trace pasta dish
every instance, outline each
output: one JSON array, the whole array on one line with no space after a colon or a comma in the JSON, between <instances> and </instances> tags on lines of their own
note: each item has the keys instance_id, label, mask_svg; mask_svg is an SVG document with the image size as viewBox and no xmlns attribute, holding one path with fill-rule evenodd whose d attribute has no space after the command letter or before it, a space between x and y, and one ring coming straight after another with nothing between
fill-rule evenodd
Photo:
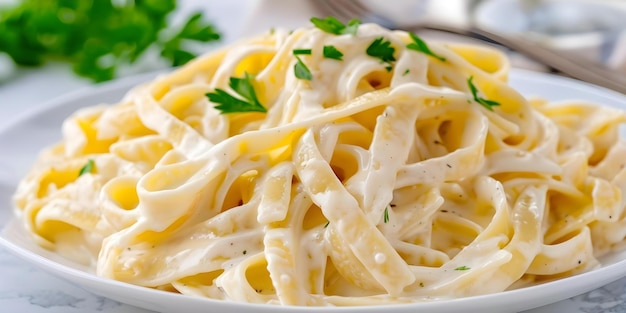
<instances>
[{"instance_id":1,"label":"pasta dish","mask_svg":"<svg viewBox=\"0 0 626 313\"><path fill-rule=\"evenodd\" d=\"M624 111L579 100L551 102L517 92L507 83L510 66L506 55L491 47L425 41L414 34L352 21L345 24L331 17L311 19L311 26L289 31L279 29L233 43L130 90L118 103L85 106L63 121L61 142L44 149L14 193L15 212L38 245L92 267L97 275L126 283L193 296L244 302L304 306L348 306L429 301L494 293L569 276L600 266L597 257L623 244L626 233L626 142L620 138L619 127L626 119Z\"/></svg>"}]
</instances>

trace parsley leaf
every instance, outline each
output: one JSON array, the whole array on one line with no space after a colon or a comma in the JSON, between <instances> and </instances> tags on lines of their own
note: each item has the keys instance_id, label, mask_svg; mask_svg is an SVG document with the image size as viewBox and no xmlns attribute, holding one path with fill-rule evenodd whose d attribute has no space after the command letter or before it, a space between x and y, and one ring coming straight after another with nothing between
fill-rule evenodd
<instances>
[{"instance_id":1,"label":"parsley leaf","mask_svg":"<svg viewBox=\"0 0 626 313\"><path fill-rule=\"evenodd\" d=\"M395 48L391 46L391 42L383 37L378 37L369 45L366 51L368 55L373 57L378 58L383 62L392 62L396 60L394 56Z\"/></svg>"},{"instance_id":2,"label":"parsley leaf","mask_svg":"<svg viewBox=\"0 0 626 313\"><path fill-rule=\"evenodd\" d=\"M203 16L201 12L196 12L190 17L180 31L175 37L181 39L189 39L198 41L203 42L207 42L219 39L220 36L209 22L203 21Z\"/></svg>"},{"instance_id":3,"label":"parsley leaf","mask_svg":"<svg viewBox=\"0 0 626 313\"><path fill-rule=\"evenodd\" d=\"M461 266L456 268L453 270L462 271L472 269L466 266Z\"/></svg>"},{"instance_id":4,"label":"parsley leaf","mask_svg":"<svg viewBox=\"0 0 626 313\"><path fill-rule=\"evenodd\" d=\"M95 163L93 159L89 159L85 165L80 169L78 176L79 177L85 174L90 173L92 172L95 166Z\"/></svg>"},{"instance_id":5,"label":"parsley leaf","mask_svg":"<svg viewBox=\"0 0 626 313\"><path fill-rule=\"evenodd\" d=\"M299 57L296 57L297 61L297 62L294 67L294 71L295 75L298 79L307 80L312 80L312 75L309 69L308 68L302 61Z\"/></svg>"},{"instance_id":6,"label":"parsley leaf","mask_svg":"<svg viewBox=\"0 0 626 313\"><path fill-rule=\"evenodd\" d=\"M445 57L440 56L431 51L427 44L421 38L416 35L412 33L409 33L409 34L413 41L413 43L408 44L406 47L409 49L418 51L433 57L441 61L446 61Z\"/></svg>"},{"instance_id":7,"label":"parsley leaf","mask_svg":"<svg viewBox=\"0 0 626 313\"><path fill-rule=\"evenodd\" d=\"M293 52L294 55L310 55L312 52L312 50L310 49L294 49Z\"/></svg>"},{"instance_id":8,"label":"parsley leaf","mask_svg":"<svg viewBox=\"0 0 626 313\"><path fill-rule=\"evenodd\" d=\"M245 72L245 78L230 77L229 86L241 97L245 99L245 100L235 97L222 89L218 88L212 93L207 93L206 95L210 101L217 104L215 108L221 111L222 114L234 113L257 112L267 113L266 108L260 103L257 97L251 81L253 76Z\"/></svg>"},{"instance_id":9,"label":"parsley leaf","mask_svg":"<svg viewBox=\"0 0 626 313\"><path fill-rule=\"evenodd\" d=\"M345 25L340 21L336 17L330 16L323 19L315 17L310 19L314 26L318 28L327 33L339 35L345 29Z\"/></svg>"},{"instance_id":10,"label":"parsley leaf","mask_svg":"<svg viewBox=\"0 0 626 313\"><path fill-rule=\"evenodd\" d=\"M335 17L330 16L323 19L314 17L309 20L314 24L314 26L325 32L336 35L347 34L356 35L359 26L361 22L357 19L353 19L349 21L347 25L345 25Z\"/></svg>"},{"instance_id":11,"label":"parsley leaf","mask_svg":"<svg viewBox=\"0 0 626 313\"><path fill-rule=\"evenodd\" d=\"M174 36L163 43L161 55L171 61L173 66L181 66L197 56L194 53L187 51L182 48L183 44L187 41L210 42L208 41L218 40L220 36L211 24L202 21L202 13L198 12L191 16L179 32Z\"/></svg>"},{"instance_id":12,"label":"parsley leaf","mask_svg":"<svg viewBox=\"0 0 626 313\"><path fill-rule=\"evenodd\" d=\"M485 99L478 96L478 91L477 87L473 84L473 76L469 76L471 77L468 80L468 85L472 94L474 101L480 104L484 107L491 111L493 111L493 106L498 106L501 104L498 102L494 101Z\"/></svg>"},{"instance_id":13,"label":"parsley leaf","mask_svg":"<svg viewBox=\"0 0 626 313\"><path fill-rule=\"evenodd\" d=\"M358 30L358 28L361 23L361 21L357 19L351 19L348 23L346 27L343 29L342 33L345 34L356 35Z\"/></svg>"},{"instance_id":14,"label":"parsley leaf","mask_svg":"<svg viewBox=\"0 0 626 313\"><path fill-rule=\"evenodd\" d=\"M341 61L344 54L335 47L331 45L329 45L323 47L323 54L325 58L327 58Z\"/></svg>"},{"instance_id":15,"label":"parsley leaf","mask_svg":"<svg viewBox=\"0 0 626 313\"><path fill-rule=\"evenodd\" d=\"M246 72L244 78L239 78L231 77L230 80L229 86L236 92L241 96L257 105L263 107L258 100L254 89L251 81L254 77Z\"/></svg>"}]
</instances>

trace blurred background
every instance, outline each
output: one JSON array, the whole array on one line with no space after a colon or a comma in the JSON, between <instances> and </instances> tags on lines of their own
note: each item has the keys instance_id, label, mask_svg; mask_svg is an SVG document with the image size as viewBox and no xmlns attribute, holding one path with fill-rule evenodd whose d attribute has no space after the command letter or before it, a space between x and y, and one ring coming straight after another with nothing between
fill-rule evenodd
<instances>
[{"instance_id":1,"label":"blurred background","mask_svg":"<svg viewBox=\"0 0 626 313\"><path fill-rule=\"evenodd\" d=\"M433 23L463 29L478 28L509 37L522 38L529 44L536 44L558 51L564 56L595 62L626 76L626 0L354 0L51 0L0 0L0 114L14 114L29 106L34 105L71 91L117 78L181 65L196 56L241 37L261 33L273 27L292 28L309 25L309 17L347 14L366 22L377 22L392 28L415 30L418 24ZM551 67L515 50L490 42L509 53L515 67L550 72ZM485 43L472 36L422 29L418 33L426 39Z\"/></svg>"}]
</instances>

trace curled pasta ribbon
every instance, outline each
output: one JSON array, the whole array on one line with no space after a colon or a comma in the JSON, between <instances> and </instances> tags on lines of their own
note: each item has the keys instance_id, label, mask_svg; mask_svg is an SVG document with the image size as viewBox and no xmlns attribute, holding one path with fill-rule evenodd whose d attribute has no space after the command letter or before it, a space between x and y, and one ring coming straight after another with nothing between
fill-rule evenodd
<instances>
[{"instance_id":1,"label":"curled pasta ribbon","mask_svg":"<svg viewBox=\"0 0 626 313\"><path fill-rule=\"evenodd\" d=\"M553 102L527 98L508 85L509 61L503 53L487 47L427 42L436 57L415 49L415 41L407 32L389 30L374 24L363 24L355 34L334 35L311 26L289 32L280 30L240 41L200 57L175 70L130 90L118 103L97 105L76 111L62 125L63 140L43 150L14 194L15 212L38 244L94 268L97 275L141 286L213 299L298 306L347 306L428 301L493 293L572 275L597 267L601 255L623 245L626 234L626 143L619 135L619 127L626 119L624 111L574 100ZM220 89L238 101L256 99L267 112L222 112L208 95ZM390 56L383 58L369 48L378 42ZM324 55L329 46L342 53L341 60ZM303 65L313 78L302 80Z\"/></svg>"}]
</instances>

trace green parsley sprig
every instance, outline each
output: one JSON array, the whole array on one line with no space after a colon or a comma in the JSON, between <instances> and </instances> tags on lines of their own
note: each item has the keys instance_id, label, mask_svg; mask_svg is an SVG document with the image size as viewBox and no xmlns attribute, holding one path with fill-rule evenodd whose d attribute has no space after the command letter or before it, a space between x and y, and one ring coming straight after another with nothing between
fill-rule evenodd
<instances>
[{"instance_id":1,"label":"green parsley sprig","mask_svg":"<svg viewBox=\"0 0 626 313\"><path fill-rule=\"evenodd\" d=\"M491 111L493 111L493 106L499 106L500 104L501 103L495 101L486 99L478 96L478 90L476 86L474 85L473 80L473 76L470 76L467 81L468 83L469 88L472 94L474 101L478 103L487 109Z\"/></svg>"},{"instance_id":2,"label":"green parsley sprig","mask_svg":"<svg viewBox=\"0 0 626 313\"><path fill-rule=\"evenodd\" d=\"M378 58L383 62L388 63L396 61L394 54L396 49L392 46L391 47L391 42L383 37L378 37L370 44L366 50L367 55Z\"/></svg>"},{"instance_id":3,"label":"green parsley sprig","mask_svg":"<svg viewBox=\"0 0 626 313\"><path fill-rule=\"evenodd\" d=\"M393 69L392 62L397 61L394 55L395 51L395 47L391 46L391 42L383 37L378 37L370 44L366 50L367 55L380 59L382 63L387 63L385 69L389 72Z\"/></svg>"},{"instance_id":4,"label":"green parsley sprig","mask_svg":"<svg viewBox=\"0 0 626 313\"><path fill-rule=\"evenodd\" d=\"M407 44L406 48L424 53L425 54L433 57L445 63L446 59L446 58L437 54L434 53L428 46L426 42L416 35L412 33L409 33L409 35L413 41L414 42Z\"/></svg>"},{"instance_id":5,"label":"green parsley sprig","mask_svg":"<svg viewBox=\"0 0 626 313\"><path fill-rule=\"evenodd\" d=\"M208 42L220 39L220 34L216 31L212 25L203 20L203 15L199 11L191 16L179 32L168 40L161 44L162 48L161 55L170 60L173 66L179 66L184 64L196 57L197 55L184 49L183 46L186 41Z\"/></svg>"},{"instance_id":6,"label":"green parsley sprig","mask_svg":"<svg viewBox=\"0 0 626 313\"><path fill-rule=\"evenodd\" d=\"M325 32L332 34L337 35L347 34L356 35L358 28L361 23L359 19L353 19L348 22L347 25L343 23L333 16L329 16L323 19L315 17L310 19L314 26Z\"/></svg>"},{"instance_id":7,"label":"green parsley sprig","mask_svg":"<svg viewBox=\"0 0 626 313\"><path fill-rule=\"evenodd\" d=\"M256 93L252 84L252 80L254 77L246 72L244 78L230 77L229 85L241 98L235 97L224 90L219 88L215 89L215 92L207 93L206 95L210 101L217 104L215 108L221 111L222 114L236 113L257 112L263 113L267 112L266 108L259 102Z\"/></svg>"},{"instance_id":8,"label":"green parsley sprig","mask_svg":"<svg viewBox=\"0 0 626 313\"><path fill-rule=\"evenodd\" d=\"M155 47L164 58L170 61L172 65L180 65L195 57L194 53L182 47L189 42L208 42L220 39L220 33L209 23L204 21L201 13L196 13L187 19L179 31L170 36L163 36L162 30L170 27L167 17L176 7L176 0L164 0L160 1L148 0L122 1L101 0L93 1L71 0L21 0L15 5L0 9L0 51L7 53L16 64L26 66L41 66L48 60L60 60L72 64L74 72L97 82L112 79L118 74L120 66L134 63L151 47Z\"/></svg>"}]
</instances>

